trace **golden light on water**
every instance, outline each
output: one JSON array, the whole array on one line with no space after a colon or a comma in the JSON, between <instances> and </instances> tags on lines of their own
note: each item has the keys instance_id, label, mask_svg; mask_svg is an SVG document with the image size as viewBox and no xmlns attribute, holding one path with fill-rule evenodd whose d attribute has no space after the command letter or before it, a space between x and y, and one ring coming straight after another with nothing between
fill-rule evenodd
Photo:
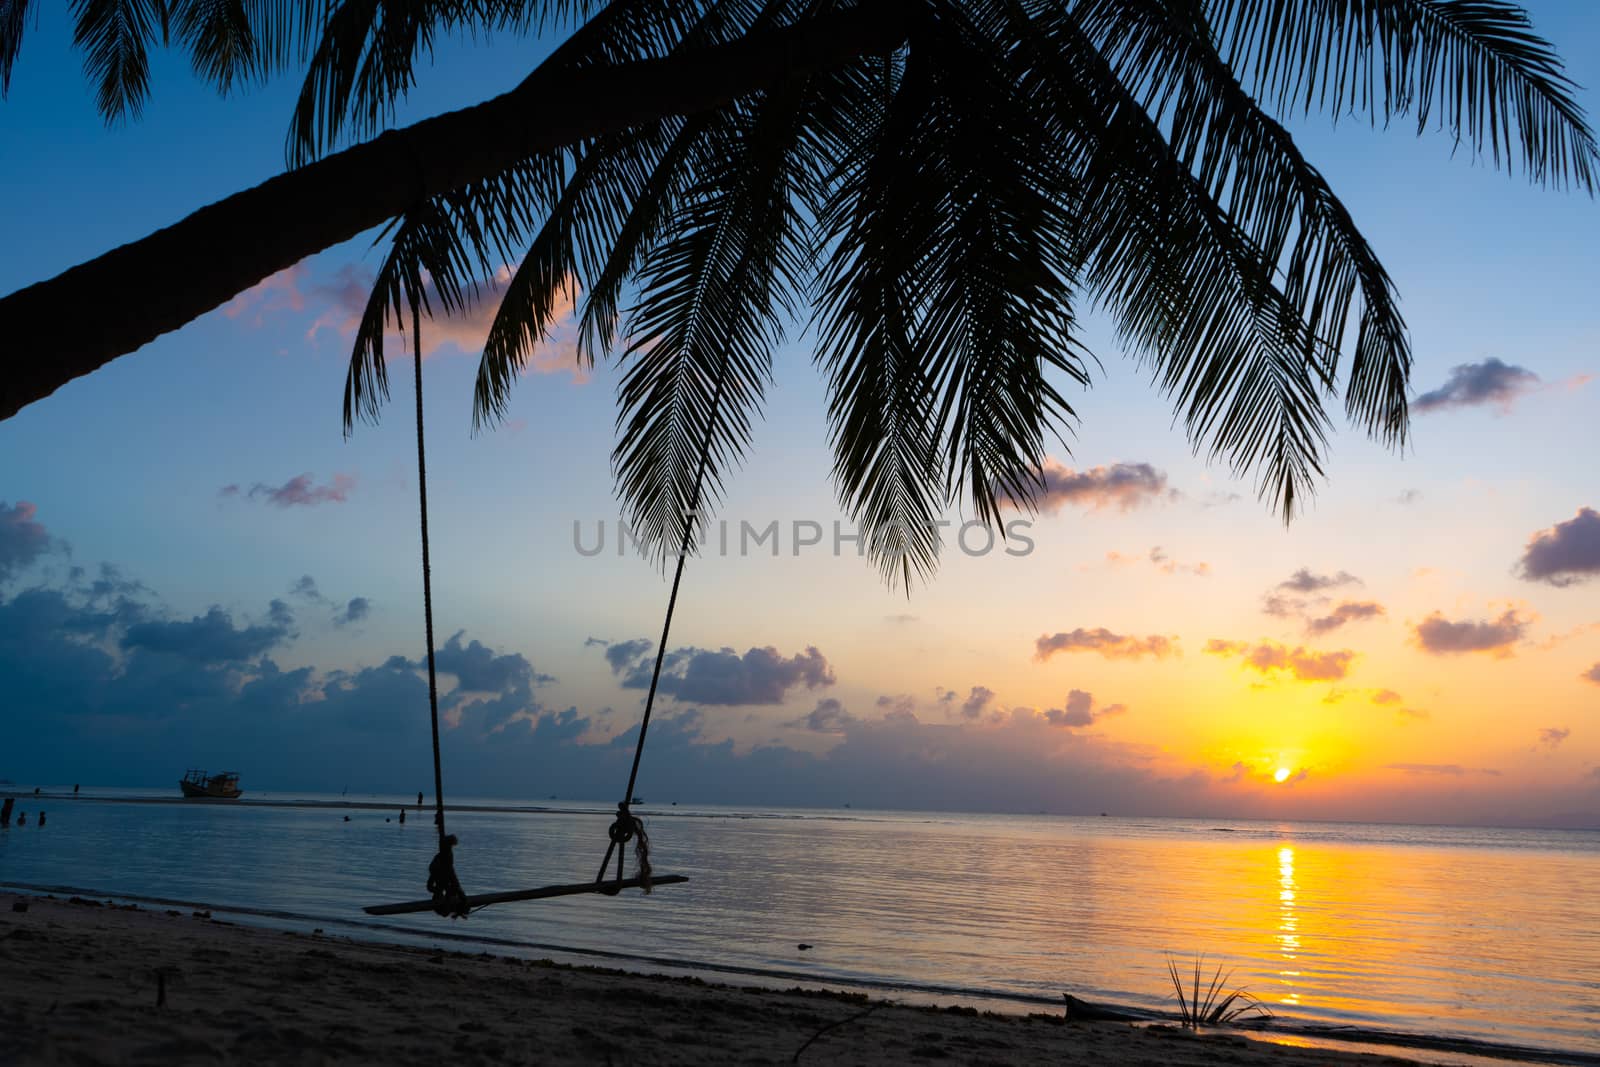
<instances>
[{"instance_id":1,"label":"golden light on water","mask_svg":"<svg viewBox=\"0 0 1600 1067\"><path fill-rule=\"evenodd\" d=\"M1279 979L1283 987L1278 999L1281 1004L1295 1006L1300 1005L1300 994L1297 987L1301 975L1296 961L1301 949L1301 943L1296 905L1295 853L1292 847L1285 846L1279 849L1277 855L1278 865L1279 907L1276 939L1280 958ZM1282 782L1289 772L1280 767L1278 780Z\"/></svg>"}]
</instances>

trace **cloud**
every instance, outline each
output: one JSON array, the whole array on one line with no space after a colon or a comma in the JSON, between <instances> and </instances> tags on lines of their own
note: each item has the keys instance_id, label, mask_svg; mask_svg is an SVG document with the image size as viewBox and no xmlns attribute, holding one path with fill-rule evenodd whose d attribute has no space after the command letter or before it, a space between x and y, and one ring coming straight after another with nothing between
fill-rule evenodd
<instances>
[{"instance_id":1,"label":"cloud","mask_svg":"<svg viewBox=\"0 0 1600 1067\"><path fill-rule=\"evenodd\" d=\"M1502 413L1509 413L1518 398L1538 388L1540 381L1538 375L1524 368L1507 364L1491 357L1480 363L1456 365L1442 386L1421 395L1412 403L1411 410L1417 414L1495 404Z\"/></svg>"},{"instance_id":2,"label":"cloud","mask_svg":"<svg viewBox=\"0 0 1600 1067\"><path fill-rule=\"evenodd\" d=\"M251 499L260 498L271 504L281 508L298 506L311 507L326 503L344 503L357 483L353 475L336 473L327 485L315 485L311 473L305 473L290 479L279 487L257 482L245 495ZM218 496L233 497L241 495L240 486L236 483L221 487Z\"/></svg>"},{"instance_id":3,"label":"cloud","mask_svg":"<svg viewBox=\"0 0 1600 1067\"><path fill-rule=\"evenodd\" d=\"M1331 609L1323 607L1330 598L1324 595L1329 590L1351 585L1362 585L1360 579L1346 571L1321 575L1303 566L1264 595L1261 609L1264 614L1278 618L1303 620L1308 634L1314 636L1330 633L1351 622L1385 615L1385 609L1375 602L1346 600Z\"/></svg>"},{"instance_id":4,"label":"cloud","mask_svg":"<svg viewBox=\"0 0 1600 1067\"><path fill-rule=\"evenodd\" d=\"M1276 790L1285 785L1293 785L1308 780L1311 769L1302 767L1293 775L1281 781L1275 775L1281 764L1276 759L1251 761L1242 760L1236 761L1228 767L1228 774L1215 780L1220 784L1227 785L1243 783L1255 785L1269 786Z\"/></svg>"},{"instance_id":5,"label":"cloud","mask_svg":"<svg viewBox=\"0 0 1600 1067\"><path fill-rule=\"evenodd\" d=\"M1417 721L1429 719L1431 714L1424 710L1400 706L1404 703L1401 694L1391 689L1384 688L1370 691L1368 697L1370 703L1377 706L1394 708L1396 718L1402 721L1411 720Z\"/></svg>"},{"instance_id":6,"label":"cloud","mask_svg":"<svg viewBox=\"0 0 1600 1067\"><path fill-rule=\"evenodd\" d=\"M1263 643L1250 652L1246 658L1247 665L1260 672L1289 671L1297 680L1306 681L1338 680L1345 677L1356 654L1348 650L1317 652L1300 647L1290 650L1283 646Z\"/></svg>"},{"instance_id":7,"label":"cloud","mask_svg":"<svg viewBox=\"0 0 1600 1067\"><path fill-rule=\"evenodd\" d=\"M1162 573L1167 575L1188 574L1199 577L1209 576L1213 570L1208 562L1185 563L1175 560L1160 546L1155 546L1144 555L1127 555L1114 551L1106 552L1106 558L1109 565L1116 567L1147 561Z\"/></svg>"},{"instance_id":8,"label":"cloud","mask_svg":"<svg viewBox=\"0 0 1600 1067\"><path fill-rule=\"evenodd\" d=\"M1394 500L1401 505L1411 505L1420 501L1424 495L1421 490L1413 488L1409 488L1402 491Z\"/></svg>"},{"instance_id":9,"label":"cloud","mask_svg":"<svg viewBox=\"0 0 1600 1067\"><path fill-rule=\"evenodd\" d=\"M314 281L303 264L276 273L237 296L221 309L226 316L257 328L286 313L300 315L314 311L314 317L305 332L308 339L328 329L343 338L352 338L362 318L375 277L370 268L346 264L325 281ZM480 287L478 298L451 315L430 316L422 329L424 359L448 349L471 357L480 355L504 292L512 276L509 267L502 267ZM526 366L535 373L569 372L574 381L587 381L587 369L578 357L574 288L570 286L556 295L552 330L536 343ZM400 358L408 351L404 337L390 322L384 334L384 350L388 359ZM433 280L425 278L423 287L428 307L443 308Z\"/></svg>"},{"instance_id":10,"label":"cloud","mask_svg":"<svg viewBox=\"0 0 1600 1067\"><path fill-rule=\"evenodd\" d=\"M322 593L313 577L307 574L296 580L289 588L289 595L303 600L310 604L325 605L332 611L331 620L336 627L343 627L363 621L371 614L371 601L365 597L355 597L342 604L332 602Z\"/></svg>"},{"instance_id":11,"label":"cloud","mask_svg":"<svg viewBox=\"0 0 1600 1067\"><path fill-rule=\"evenodd\" d=\"M1340 680L1346 676L1356 656L1352 650L1320 652L1298 646L1292 649L1272 641L1264 641L1252 647L1244 642L1211 639L1204 648L1206 653L1226 657L1241 656L1246 666L1263 674L1287 672L1297 680L1307 682Z\"/></svg>"},{"instance_id":12,"label":"cloud","mask_svg":"<svg viewBox=\"0 0 1600 1067\"><path fill-rule=\"evenodd\" d=\"M1304 594L1314 593L1346 585L1362 585L1361 579L1345 571L1330 575L1317 574L1302 566L1287 579L1279 583L1277 588L1285 589Z\"/></svg>"},{"instance_id":13,"label":"cloud","mask_svg":"<svg viewBox=\"0 0 1600 1067\"><path fill-rule=\"evenodd\" d=\"M1600 513L1589 507L1581 507L1574 518L1537 533L1529 540L1518 566L1518 573L1526 580L1543 582L1558 587L1566 587L1586 580L1600 574Z\"/></svg>"},{"instance_id":14,"label":"cloud","mask_svg":"<svg viewBox=\"0 0 1600 1067\"><path fill-rule=\"evenodd\" d=\"M1581 678L1595 684L1600 685L1600 662L1598 662L1580 675Z\"/></svg>"},{"instance_id":15,"label":"cloud","mask_svg":"<svg viewBox=\"0 0 1600 1067\"><path fill-rule=\"evenodd\" d=\"M1363 602L1345 601L1334 608L1330 614L1307 620L1307 632L1313 635L1321 635L1338 629L1349 622L1385 615L1385 608L1374 602Z\"/></svg>"},{"instance_id":16,"label":"cloud","mask_svg":"<svg viewBox=\"0 0 1600 1067\"><path fill-rule=\"evenodd\" d=\"M604 655L613 674L620 674L634 666L651 652L655 648L653 642L645 638L617 642L591 637L585 641L585 646L599 646L605 649Z\"/></svg>"},{"instance_id":17,"label":"cloud","mask_svg":"<svg viewBox=\"0 0 1600 1067\"><path fill-rule=\"evenodd\" d=\"M334 619L335 625L342 626L354 624L362 621L369 617L371 609L370 599L363 597L354 597L347 602L342 610L336 612Z\"/></svg>"},{"instance_id":18,"label":"cloud","mask_svg":"<svg viewBox=\"0 0 1600 1067\"><path fill-rule=\"evenodd\" d=\"M91 600L85 576L52 588L32 588L0 602L0 675L8 686L0 710L3 757L40 780L81 780L131 786L173 764L242 764L256 790L414 793L431 781L427 686L419 648L344 670L281 665L272 658L203 663L140 648L122 650L118 636L134 622L187 621L166 614L153 594L124 593ZM936 722L853 714L814 696L764 716L770 725L820 709L816 725L838 729L804 734L808 746L735 742L698 707L657 711L640 789L658 802L980 811L1302 817L1368 819L1380 814L1422 821L1461 821L1492 810L1510 821L1564 808L1569 793L1529 794L1520 781L1484 796L1477 812L1461 808L1461 777L1437 779L1445 788L1421 789L1417 780L1393 773L1389 790L1359 790L1330 810L1324 795L1285 812L1286 794L1236 767L1233 779L1179 762L1156 745L1133 744L1078 725L1084 698L1069 694L1054 723L1042 712ZM546 794L583 798L625 782L639 733L636 718L541 701L534 668L503 669L511 650L485 645L483 656L505 688L489 694L455 687L440 695L448 778L482 796L523 797L531 780ZM1098 709L1090 697L1089 716L1115 714L1117 704ZM607 727L619 717L630 720L623 731Z\"/></svg>"},{"instance_id":19,"label":"cloud","mask_svg":"<svg viewBox=\"0 0 1600 1067\"><path fill-rule=\"evenodd\" d=\"M1126 512L1155 501L1178 499L1179 493L1168 487L1166 474L1147 463L1120 463L1079 471L1069 468L1053 458L1047 458L1041 469L1042 487L1035 487L1033 503L1042 513L1055 514L1068 504L1091 510L1111 508Z\"/></svg>"},{"instance_id":20,"label":"cloud","mask_svg":"<svg viewBox=\"0 0 1600 1067\"><path fill-rule=\"evenodd\" d=\"M195 616L186 621L155 620L137 623L128 627L120 642L121 649L167 654L197 663L236 663L254 659L293 637L294 616L282 600L272 600L266 622L244 626L236 626L231 615L218 606L212 606L204 616Z\"/></svg>"},{"instance_id":21,"label":"cloud","mask_svg":"<svg viewBox=\"0 0 1600 1067\"><path fill-rule=\"evenodd\" d=\"M1139 659L1149 656L1159 659L1180 654L1175 639L1159 635L1151 635L1142 639L1136 636L1116 634L1102 627L1091 630L1080 628L1070 632L1059 632L1052 635L1042 635L1036 639L1035 660L1044 661L1059 653L1085 651L1096 652L1108 659Z\"/></svg>"},{"instance_id":22,"label":"cloud","mask_svg":"<svg viewBox=\"0 0 1600 1067\"><path fill-rule=\"evenodd\" d=\"M125 592L112 602L81 583L31 590L0 603L0 677L6 678L8 699L0 704L0 731L9 738L8 753L25 758L15 739L27 734L27 762L67 760L83 778L126 783L163 766L205 760L247 764L261 780L321 782L325 788L390 777L398 784L428 779L427 688L422 678L423 659L395 655L377 666L317 674L310 666L284 670L266 652L292 638L293 613L281 600L270 603L263 620L240 623L219 607L189 619L168 615L138 583L120 582ZM457 735L454 751L498 752L488 741L519 719L538 720L537 732L544 740L586 728L572 713L548 713L532 698L531 685L543 678L521 658L451 641L444 655L460 650L490 667L474 684L502 684L496 693L471 693L459 687L440 698L443 724Z\"/></svg>"},{"instance_id":23,"label":"cloud","mask_svg":"<svg viewBox=\"0 0 1600 1067\"><path fill-rule=\"evenodd\" d=\"M1553 749L1560 746L1571 734L1571 729L1562 727L1548 727L1540 730L1540 744Z\"/></svg>"},{"instance_id":24,"label":"cloud","mask_svg":"<svg viewBox=\"0 0 1600 1067\"><path fill-rule=\"evenodd\" d=\"M1301 615L1307 607L1306 601L1298 598L1284 596L1279 594L1268 594L1263 598L1262 612L1267 615L1279 618L1293 618Z\"/></svg>"},{"instance_id":25,"label":"cloud","mask_svg":"<svg viewBox=\"0 0 1600 1067\"><path fill-rule=\"evenodd\" d=\"M313 577L309 575L304 575L289 588L290 595L297 596L312 602L320 602L324 600Z\"/></svg>"},{"instance_id":26,"label":"cloud","mask_svg":"<svg viewBox=\"0 0 1600 1067\"><path fill-rule=\"evenodd\" d=\"M884 616L884 621L899 624L908 624L920 621L917 615L901 613L903 614L893 614Z\"/></svg>"},{"instance_id":27,"label":"cloud","mask_svg":"<svg viewBox=\"0 0 1600 1067\"><path fill-rule=\"evenodd\" d=\"M684 703L729 706L782 704L790 689L801 687L811 689L835 684L835 675L823 654L813 645L787 659L771 646L750 649L741 656L732 647L714 651L691 648L674 649L664 660L658 691ZM653 664L641 657L627 664L622 684L626 688L648 689Z\"/></svg>"},{"instance_id":28,"label":"cloud","mask_svg":"<svg viewBox=\"0 0 1600 1067\"><path fill-rule=\"evenodd\" d=\"M1390 763L1385 768L1411 775L1442 776L1457 777L1472 774L1498 776L1500 771L1487 768L1470 768L1457 764L1407 763Z\"/></svg>"},{"instance_id":29,"label":"cloud","mask_svg":"<svg viewBox=\"0 0 1600 1067\"><path fill-rule=\"evenodd\" d=\"M309 277L309 271L305 264L298 263L273 274L235 296L220 309L223 315L231 319L244 319L253 326L262 326L269 316L284 311L303 312L306 302L304 287Z\"/></svg>"},{"instance_id":30,"label":"cloud","mask_svg":"<svg viewBox=\"0 0 1600 1067\"><path fill-rule=\"evenodd\" d=\"M38 508L32 503L20 500L12 506L0 499L0 582L6 581L52 549L53 542L45 527L34 519Z\"/></svg>"},{"instance_id":31,"label":"cloud","mask_svg":"<svg viewBox=\"0 0 1600 1067\"><path fill-rule=\"evenodd\" d=\"M783 725L821 733L841 733L858 722L844 707L839 700L832 698L821 699L812 711L797 719L788 721Z\"/></svg>"},{"instance_id":32,"label":"cloud","mask_svg":"<svg viewBox=\"0 0 1600 1067\"><path fill-rule=\"evenodd\" d=\"M885 695L879 696L876 701L876 706L882 710L883 716L886 720L913 721L918 721L915 713L916 705L916 698L909 694L900 694L895 696Z\"/></svg>"},{"instance_id":33,"label":"cloud","mask_svg":"<svg viewBox=\"0 0 1600 1067\"><path fill-rule=\"evenodd\" d=\"M1424 651L1437 655L1485 652L1498 657L1509 656L1515 643L1522 639L1532 620L1521 618L1515 609L1509 609L1496 620L1449 621L1436 611L1413 629L1416 641Z\"/></svg>"},{"instance_id":34,"label":"cloud","mask_svg":"<svg viewBox=\"0 0 1600 1067\"><path fill-rule=\"evenodd\" d=\"M443 647L436 650L437 671L456 676L462 691L497 693L549 684L555 681L553 677L535 672L527 659L519 653L498 654L476 639L465 645L461 644L464 632L458 631L449 638Z\"/></svg>"},{"instance_id":35,"label":"cloud","mask_svg":"<svg viewBox=\"0 0 1600 1067\"><path fill-rule=\"evenodd\" d=\"M967 698L963 701L959 710L962 718L968 720L975 720L980 718L985 710L991 705L996 695L993 690L983 686L972 686Z\"/></svg>"},{"instance_id":36,"label":"cloud","mask_svg":"<svg viewBox=\"0 0 1600 1067\"><path fill-rule=\"evenodd\" d=\"M1209 576L1211 569L1210 564L1203 561L1190 564L1174 560L1159 546L1155 546L1149 551L1148 558L1162 573L1170 575L1185 573L1200 577Z\"/></svg>"},{"instance_id":37,"label":"cloud","mask_svg":"<svg viewBox=\"0 0 1600 1067\"><path fill-rule=\"evenodd\" d=\"M1092 693L1077 689L1071 689L1064 708L1051 708L1041 713L1044 720L1054 727L1076 728L1091 725L1103 717L1121 714L1127 710L1123 704L1116 704L1100 709L1095 708Z\"/></svg>"}]
</instances>

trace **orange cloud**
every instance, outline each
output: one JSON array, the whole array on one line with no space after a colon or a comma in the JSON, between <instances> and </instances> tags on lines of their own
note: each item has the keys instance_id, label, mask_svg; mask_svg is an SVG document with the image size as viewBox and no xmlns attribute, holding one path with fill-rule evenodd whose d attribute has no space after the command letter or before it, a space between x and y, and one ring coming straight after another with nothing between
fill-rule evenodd
<instances>
[{"instance_id":1,"label":"orange cloud","mask_svg":"<svg viewBox=\"0 0 1600 1067\"><path fill-rule=\"evenodd\" d=\"M1212 639L1206 644L1205 653L1227 657L1241 656L1245 666L1264 674L1287 672L1300 681L1335 681L1345 678L1357 654L1350 650L1319 652L1299 646L1292 649L1272 641L1263 641L1252 648L1247 643Z\"/></svg>"},{"instance_id":2,"label":"orange cloud","mask_svg":"<svg viewBox=\"0 0 1600 1067\"><path fill-rule=\"evenodd\" d=\"M303 335L311 341L324 331L330 331L345 339L353 338L367 303L373 282L372 273L350 264L340 268L329 281L315 282L303 262L273 275L235 297L221 309L228 318L244 320L253 327L263 326L269 318L285 314L316 313ZM467 356L480 355L512 271L503 265L494 277L480 287L478 298L452 316L439 313L440 303L431 283L425 283L426 300L435 310L422 329L424 360L448 349ZM577 321L573 289L569 288L556 302L555 326L545 340L534 347L526 368L538 374L569 373L576 382L586 381L589 374L577 356ZM402 358L408 350L401 331L386 331L385 350L390 358Z\"/></svg>"},{"instance_id":3,"label":"orange cloud","mask_svg":"<svg viewBox=\"0 0 1600 1067\"><path fill-rule=\"evenodd\" d=\"M1079 471L1068 467L1053 458L1047 458L1041 468L1042 488L1036 486L1031 503L1046 514L1055 514L1068 504L1098 511L1112 506L1122 511L1130 511L1146 503L1177 499L1181 494L1168 487L1166 474L1147 463L1120 463Z\"/></svg>"},{"instance_id":4,"label":"orange cloud","mask_svg":"<svg viewBox=\"0 0 1600 1067\"><path fill-rule=\"evenodd\" d=\"M1136 636L1116 634L1104 628L1089 630L1080 628L1073 631L1042 635L1036 639L1035 660L1046 661L1058 653L1083 651L1096 652L1108 659L1138 659L1148 656L1160 659L1180 654L1175 639L1159 635L1151 635L1142 639Z\"/></svg>"},{"instance_id":5,"label":"orange cloud","mask_svg":"<svg viewBox=\"0 0 1600 1067\"><path fill-rule=\"evenodd\" d=\"M1512 656L1514 645L1523 638L1528 627L1533 620L1521 617L1515 609L1508 609L1498 619L1450 621L1437 611L1414 627L1415 640L1419 647L1430 654L1443 655L1486 653L1498 658Z\"/></svg>"}]
</instances>

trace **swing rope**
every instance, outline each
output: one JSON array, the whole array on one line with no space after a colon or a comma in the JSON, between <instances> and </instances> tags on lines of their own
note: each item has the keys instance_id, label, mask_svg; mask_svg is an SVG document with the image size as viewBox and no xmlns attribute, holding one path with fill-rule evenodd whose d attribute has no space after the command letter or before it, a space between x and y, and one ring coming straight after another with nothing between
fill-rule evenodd
<instances>
[{"instance_id":1,"label":"swing rope","mask_svg":"<svg viewBox=\"0 0 1600 1067\"><path fill-rule=\"evenodd\" d=\"M427 888L434 901L434 910L442 916L465 917L468 913L465 896L454 869L453 852L457 839L446 831L438 713L435 644L431 597L431 572L425 453L419 295L414 289L410 295L416 415L421 553L433 767L435 787L435 821L439 844L437 854L429 866Z\"/></svg>"},{"instance_id":2,"label":"swing rope","mask_svg":"<svg viewBox=\"0 0 1600 1067\"><path fill-rule=\"evenodd\" d=\"M604 880L609 862L614 852L617 858L617 881L624 878L624 856L628 841L634 840L637 872L643 891L648 894L652 889L648 838L642 820L631 812L630 805L635 789L686 561L692 546L694 526L700 503L718 413L725 386L730 361L725 353L720 365L710 408L710 412L689 504L684 516L684 530L674 576L626 790L619 804L616 818L608 830L609 845L596 877L596 883Z\"/></svg>"},{"instance_id":3,"label":"swing rope","mask_svg":"<svg viewBox=\"0 0 1600 1067\"><path fill-rule=\"evenodd\" d=\"M712 445L716 414L724 392L729 360L722 360L711 404L712 422L708 424L685 521L685 527L661 639L624 799L618 805L618 816L609 829L610 843L595 882L553 886L467 897L454 870L453 850L458 841L446 828L439 726L436 656L431 593L431 563L428 518L420 314L420 286L409 291L416 412L420 534L431 737L435 791L435 819L439 850L429 865L427 887L431 900L369 906L363 910L376 915L397 915L431 910L442 917L463 918L490 904L596 892L615 896L621 889L637 886L649 894L654 884L678 884L689 879L674 874L654 878L649 860L649 843L643 822L631 813L629 805L636 783L685 563L693 541L693 521L699 506ZM624 879L625 845L634 840L638 874L635 879ZM617 880L605 882L605 872L613 851L617 852ZM405 329L402 310L399 326Z\"/></svg>"}]
</instances>

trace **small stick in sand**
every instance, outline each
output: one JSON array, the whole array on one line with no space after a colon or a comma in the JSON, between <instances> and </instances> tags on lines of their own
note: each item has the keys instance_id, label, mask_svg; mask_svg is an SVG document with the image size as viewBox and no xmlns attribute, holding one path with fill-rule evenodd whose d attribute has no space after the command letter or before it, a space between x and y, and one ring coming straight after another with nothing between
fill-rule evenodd
<instances>
[{"instance_id":1,"label":"small stick in sand","mask_svg":"<svg viewBox=\"0 0 1600 1067\"><path fill-rule=\"evenodd\" d=\"M791 1062L798 1063L801 1055L814 1042L825 1033L866 1017L880 1008L894 1002L883 1000L872 1004L863 1010L846 1018L825 1025L815 1032L795 1051Z\"/></svg>"}]
</instances>

